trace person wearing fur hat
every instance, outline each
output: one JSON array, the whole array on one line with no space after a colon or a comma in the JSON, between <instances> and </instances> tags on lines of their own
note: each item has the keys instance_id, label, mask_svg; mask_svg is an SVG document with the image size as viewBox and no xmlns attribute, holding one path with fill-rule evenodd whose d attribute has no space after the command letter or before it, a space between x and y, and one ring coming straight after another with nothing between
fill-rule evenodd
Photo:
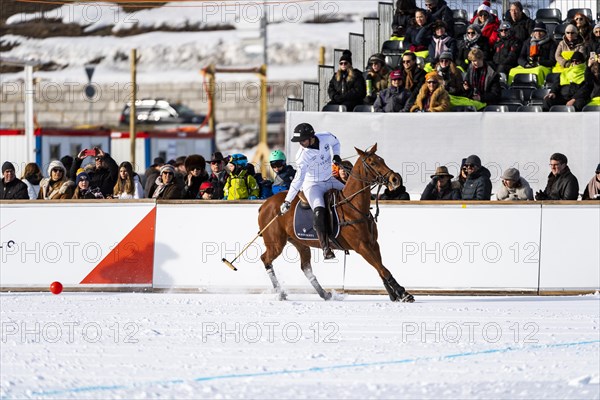
<instances>
[{"instance_id":1,"label":"person wearing fur hat","mask_svg":"<svg viewBox=\"0 0 600 400\"><path fill-rule=\"evenodd\" d=\"M492 13L489 1L484 1L484 4L480 5L477 10L475 16L470 20L471 25L478 25L481 31L481 35L488 39L488 43L490 48L492 48L497 40L498 36L498 31L500 23L497 17Z\"/></svg>"},{"instance_id":2,"label":"person wearing fur hat","mask_svg":"<svg viewBox=\"0 0 600 400\"><path fill-rule=\"evenodd\" d=\"M509 9L505 17L505 21L511 25L513 35L522 43L528 39L533 31L535 25L535 21L528 17L523 11L523 4L519 1L515 1L510 3Z\"/></svg>"},{"instance_id":3,"label":"person wearing fur hat","mask_svg":"<svg viewBox=\"0 0 600 400\"><path fill-rule=\"evenodd\" d=\"M420 200L461 200L461 193L459 188L453 187L452 182L453 175L450 174L446 166L441 166L436 168L435 174L431 175L432 180L428 183L421 196Z\"/></svg>"},{"instance_id":4,"label":"person wearing fur hat","mask_svg":"<svg viewBox=\"0 0 600 400\"><path fill-rule=\"evenodd\" d=\"M72 199L100 199L105 198L97 187L92 188L90 185L90 178L87 172L84 171L77 174L75 183L76 185Z\"/></svg>"},{"instance_id":5,"label":"person wearing fur hat","mask_svg":"<svg viewBox=\"0 0 600 400\"><path fill-rule=\"evenodd\" d=\"M48 200L71 199L75 189L75 183L66 177L66 170L63 164L59 160L55 160L50 163L47 171L48 175L48 178L44 178L40 183L40 191L38 195L38 199Z\"/></svg>"},{"instance_id":6,"label":"person wearing fur hat","mask_svg":"<svg viewBox=\"0 0 600 400\"><path fill-rule=\"evenodd\" d=\"M450 95L459 96L464 96L463 81L463 76L461 71L457 69L453 59L452 53L448 52L441 53L438 63L434 67L443 82L444 87Z\"/></svg>"},{"instance_id":7,"label":"person wearing fur hat","mask_svg":"<svg viewBox=\"0 0 600 400\"><path fill-rule=\"evenodd\" d=\"M576 51L587 57L587 48L583 38L579 35L577 27L574 25L570 24L565 28L565 32L563 38L558 45L555 52L555 58L557 62L561 67L566 68L571 65L571 57Z\"/></svg>"},{"instance_id":8,"label":"person wearing fur hat","mask_svg":"<svg viewBox=\"0 0 600 400\"><path fill-rule=\"evenodd\" d=\"M203 156L195 154L187 157L184 163L187 174L184 180L183 194L183 198L188 199L194 199L198 198L199 188L202 183L208 180L209 177L206 171L206 162Z\"/></svg>"},{"instance_id":9,"label":"person wearing fur hat","mask_svg":"<svg viewBox=\"0 0 600 400\"><path fill-rule=\"evenodd\" d=\"M395 70L390 73L390 80L391 86L381 91L378 95L374 105L375 112L399 112L403 111L411 96L411 93L404 86L404 81L403 72L400 70Z\"/></svg>"},{"instance_id":10,"label":"person wearing fur hat","mask_svg":"<svg viewBox=\"0 0 600 400\"><path fill-rule=\"evenodd\" d=\"M455 59L457 65L466 70L468 66L468 54L473 49L480 49L484 56L484 60L489 61L491 60L491 48L487 39L481 35L481 30L479 26L475 24L471 24L467 28L466 32L461 40L458 41L457 48L458 53Z\"/></svg>"},{"instance_id":11,"label":"person wearing fur hat","mask_svg":"<svg viewBox=\"0 0 600 400\"><path fill-rule=\"evenodd\" d=\"M464 200L490 200L492 188L492 184L490 178L491 174L489 170L483 166L482 166L480 158L476 155L471 155L465 160L466 175L467 175L461 194L461 198Z\"/></svg>"},{"instance_id":12,"label":"person wearing fur hat","mask_svg":"<svg viewBox=\"0 0 600 400\"><path fill-rule=\"evenodd\" d=\"M533 31L528 39L523 43L518 61L519 65L525 68L534 68L540 66L551 68L556 64L555 54L556 48L556 44L549 34L548 35L545 23L539 21L535 23Z\"/></svg>"},{"instance_id":13,"label":"person wearing fur hat","mask_svg":"<svg viewBox=\"0 0 600 400\"><path fill-rule=\"evenodd\" d=\"M533 200L534 198L532 189L526 179L520 176L519 170L515 168L509 168L501 175L501 185L496 193L496 200L511 200L515 201L522 200Z\"/></svg>"},{"instance_id":14,"label":"person wearing fur hat","mask_svg":"<svg viewBox=\"0 0 600 400\"><path fill-rule=\"evenodd\" d=\"M508 76L510 70L518 65L518 58L521 48L521 43L515 36L512 31L512 26L507 22L503 22L500 26L498 33L499 33L497 42L494 44L493 53L493 58L492 60L498 73L503 73Z\"/></svg>"},{"instance_id":15,"label":"person wearing fur hat","mask_svg":"<svg viewBox=\"0 0 600 400\"><path fill-rule=\"evenodd\" d=\"M362 103L366 95L366 84L362 72L352 67L352 53L348 50L344 50L339 62L339 68L330 81L328 89L328 93L330 100L329 104L337 104L346 106L347 111L353 111L354 107Z\"/></svg>"},{"instance_id":16,"label":"person wearing fur hat","mask_svg":"<svg viewBox=\"0 0 600 400\"><path fill-rule=\"evenodd\" d=\"M95 161L94 168L89 172L90 180L90 186L99 188L105 198L112 196L114 186L118 178L119 168L116 162L110 155L99 148L95 148L96 152L94 157ZM76 157L71 168L71 176L76 176L76 171L81 167L83 160L87 157L86 153L86 149L84 149Z\"/></svg>"},{"instance_id":17,"label":"person wearing fur hat","mask_svg":"<svg viewBox=\"0 0 600 400\"><path fill-rule=\"evenodd\" d=\"M470 64L466 72L465 79L463 83L463 88L468 98L489 104L494 104L501 96L500 75L490 66L484 60L484 53L479 49L472 49L468 56Z\"/></svg>"},{"instance_id":18,"label":"person wearing fur hat","mask_svg":"<svg viewBox=\"0 0 600 400\"><path fill-rule=\"evenodd\" d=\"M0 199L5 200L29 200L28 188L26 184L16 177L14 165L10 162L7 161L2 164L2 178L0 181Z\"/></svg>"},{"instance_id":19,"label":"person wearing fur hat","mask_svg":"<svg viewBox=\"0 0 600 400\"><path fill-rule=\"evenodd\" d=\"M385 63L385 58L382 53L374 53L369 59L369 66L366 78L367 90L370 86L370 93L368 90L364 101L365 104L372 105L375 101L379 92L388 87L388 79L390 72Z\"/></svg>"},{"instance_id":20,"label":"person wearing fur hat","mask_svg":"<svg viewBox=\"0 0 600 400\"><path fill-rule=\"evenodd\" d=\"M567 105L574 106L577 111L581 111L584 106L589 102L590 98L591 87L585 80L585 72L586 70L585 57L581 52L575 52L570 59L570 66L566 68L561 72L560 79L552 85L550 92L544 97L543 108L546 112L554 105Z\"/></svg>"},{"instance_id":21,"label":"person wearing fur hat","mask_svg":"<svg viewBox=\"0 0 600 400\"><path fill-rule=\"evenodd\" d=\"M450 52L452 55L453 60L458 52L456 39L451 36L447 33L447 25L442 21L437 21L432 24L433 37L428 49L428 57L424 60L434 66L443 52Z\"/></svg>"},{"instance_id":22,"label":"person wearing fur hat","mask_svg":"<svg viewBox=\"0 0 600 400\"><path fill-rule=\"evenodd\" d=\"M442 112L450 110L450 98L448 93L445 89L441 79L436 71L427 72L425 82L422 86L413 104L410 108L410 112Z\"/></svg>"},{"instance_id":23,"label":"person wearing fur hat","mask_svg":"<svg viewBox=\"0 0 600 400\"><path fill-rule=\"evenodd\" d=\"M447 28L447 32L450 36L454 36L454 19L452 11L445 0L425 0L425 6L427 9L428 19L432 22L438 21L442 21L446 24Z\"/></svg>"},{"instance_id":24,"label":"person wearing fur hat","mask_svg":"<svg viewBox=\"0 0 600 400\"><path fill-rule=\"evenodd\" d=\"M586 187L582 196L582 200L600 200L600 164L598 164L595 171L595 175L591 178Z\"/></svg>"},{"instance_id":25,"label":"person wearing fur hat","mask_svg":"<svg viewBox=\"0 0 600 400\"><path fill-rule=\"evenodd\" d=\"M175 174L175 168L169 164L165 164L159 169L159 174L151 188L148 194L148 198L161 199L181 199L182 195L180 187L176 185L174 176Z\"/></svg>"}]
</instances>

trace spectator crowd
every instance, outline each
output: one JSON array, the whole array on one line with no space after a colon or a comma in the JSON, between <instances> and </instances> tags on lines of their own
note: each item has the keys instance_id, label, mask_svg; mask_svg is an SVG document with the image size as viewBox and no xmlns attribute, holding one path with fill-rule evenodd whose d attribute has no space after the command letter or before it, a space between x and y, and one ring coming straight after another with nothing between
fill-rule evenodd
<instances>
[{"instance_id":1,"label":"spectator crowd","mask_svg":"<svg viewBox=\"0 0 600 400\"><path fill-rule=\"evenodd\" d=\"M367 66L354 66L350 50L344 50L339 60L339 67L330 81L328 88L329 102L323 110L327 110L332 106L344 106L346 111L354 111L357 106L372 105L375 112L435 112L450 111L457 106L472 106L478 111L489 105L500 105L505 100L511 100L510 87L516 75L526 74L535 76L532 88L545 86L550 90L544 95L540 105L546 112L556 105L572 106L578 112L588 105L600 105L600 22L594 24L584 12L577 12L563 24L564 34L556 33L540 20L535 21L527 16L520 1L513 1L503 18L494 14L489 1L484 0L470 20L464 33L455 32L454 15L445 0L425 0L426 9L417 8L415 0L397 0L392 25L393 34L390 41L402 41L399 63L385 52L385 44L381 52L369 57ZM522 105L528 105L532 89L528 90ZM554 81L545 81L549 75L555 75Z\"/></svg>"}]
</instances>

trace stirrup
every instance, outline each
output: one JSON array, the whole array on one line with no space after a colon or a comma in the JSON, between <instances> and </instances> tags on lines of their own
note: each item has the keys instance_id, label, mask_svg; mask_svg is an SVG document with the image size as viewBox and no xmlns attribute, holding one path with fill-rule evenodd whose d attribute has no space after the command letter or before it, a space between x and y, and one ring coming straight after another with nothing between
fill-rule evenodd
<instances>
[{"instance_id":1,"label":"stirrup","mask_svg":"<svg viewBox=\"0 0 600 400\"><path fill-rule=\"evenodd\" d=\"M336 258L335 255L331 249L332 248L326 247L328 248L323 249L324 258L325 260L334 259Z\"/></svg>"}]
</instances>

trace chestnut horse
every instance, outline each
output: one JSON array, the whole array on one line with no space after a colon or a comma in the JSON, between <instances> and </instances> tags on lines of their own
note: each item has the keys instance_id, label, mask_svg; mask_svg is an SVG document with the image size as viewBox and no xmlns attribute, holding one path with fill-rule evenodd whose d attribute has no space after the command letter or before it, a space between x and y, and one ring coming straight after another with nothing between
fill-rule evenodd
<instances>
[{"instance_id":1,"label":"chestnut horse","mask_svg":"<svg viewBox=\"0 0 600 400\"><path fill-rule=\"evenodd\" d=\"M386 186L392 191L401 185L401 177L387 166L382 158L375 154L377 148L376 144L364 152L355 148L359 156L341 193L340 199L336 204L341 230L337 240L344 249L354 250L376 269L392 301L413 302L414 298L394 278L388 269L383 265L379 245L377 241L378 236L376 222L370 212L371 188L377 186ZM320 296L327 301L331 298L331 294L323 289L312 271L310 247L320 248L319 240L301 240L296 237L293 231L294 212L299 203L299 195L292 201L290 212L280 215L280 207L287 193L283 192L268 198L259 209L258 223L267 249L261 257L274 288L282 300L287 298L275 275L272 263L282 253L287 241L294 245L300 254L302 271ZM274 222L266 229L270 222Z\"/></svg>"}]
</instances>

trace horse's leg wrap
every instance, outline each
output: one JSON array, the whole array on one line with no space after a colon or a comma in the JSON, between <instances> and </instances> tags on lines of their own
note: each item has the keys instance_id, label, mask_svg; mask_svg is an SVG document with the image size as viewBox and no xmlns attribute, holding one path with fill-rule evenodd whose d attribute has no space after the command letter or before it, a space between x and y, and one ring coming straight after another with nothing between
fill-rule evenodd
<instances>
[{"instance_id":1,"label":"horse's leg wrap","mask_svg":"<svg viewBox=\"0 0 600 400\"><path fill-rule=\"evenodd\" d=\"M314 216L313 225L318 237L325 259L331 259L335 258L335 256L329 245L327 233L326 222L326 211L324 207L315 207L314 212Z\"/></svg>"},{"instance_id":2,"label":"horse's leg wrap","mask_svg":"<svg viewBox=\"0 0 600 400\"><path fill-rule=\"evenodd\" d=\"M305 275L311 284L317 292L322 299L326 300L330 300L332 296L331 293L328 292L324 290L313 273L311 268L310 265L307 269L303 267L302 269Z\"/></svg>"},{"instance_id":3,"label":"horse's leg wrap","mask_svg":"<svg viewBox=\"0 0 600 400\"><path fill-rule=\"evenodd\" d=\"M414 302L414 297L409 293L405 289L405 288L398 284L394 277L391 275L386 280L384 277L383 282L385 287L388 292L389 296L392 301L408 302L410 303Z\"/></svg>"},{"instance_id":4,"label":"horse's leg wrap","mask_svg":"<svg viewBox=\"0 0 600 400\"><path fill-rule=\"evenodd\" d=\"M286 294L281 287L276 276L273 268L272 265L266 265L265 268L268 275L276 292L279 294L279 298L280 300L284 300L288 299Z\"/></svg>"}]
</instances>

